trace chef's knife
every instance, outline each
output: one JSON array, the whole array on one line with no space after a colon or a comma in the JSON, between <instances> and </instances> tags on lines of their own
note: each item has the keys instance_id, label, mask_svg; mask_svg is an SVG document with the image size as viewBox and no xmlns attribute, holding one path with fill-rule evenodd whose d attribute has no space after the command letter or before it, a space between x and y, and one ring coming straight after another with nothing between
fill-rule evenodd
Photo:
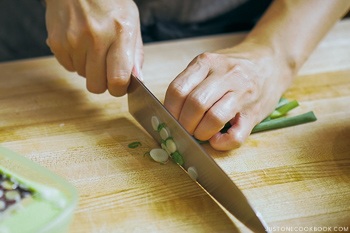
<instances>
[{"instance_id":1,"label":"chef's knife","mask_svg":"<svg viewBox=\"0 0 350 233\"><path fill-rule=\"evenodd\" d=\"M128 89L128 107L131 114L141 125L160 145L162 140L158 132L153 129L151 121L152 116L156 116L161 122L166 124L177 147L178 152L183 156L184 160L183 169L187 170L190 167L194 167L197 172L197 181L207 192L240 221L255 232L267 232L267 227L261 218L259 213L254 210L244 195L227 175L207 153L203 149L196 141L179 123L166 109L161 103L146 87L138 78L131 76L130 85Z\"/></svg>"}]
</instances>

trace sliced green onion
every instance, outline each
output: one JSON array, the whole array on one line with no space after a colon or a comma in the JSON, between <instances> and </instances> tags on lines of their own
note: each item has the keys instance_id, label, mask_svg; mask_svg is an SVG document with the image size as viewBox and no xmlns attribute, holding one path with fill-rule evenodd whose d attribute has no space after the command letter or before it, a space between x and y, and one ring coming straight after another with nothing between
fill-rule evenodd
<instances>
[{"instance_id":1,"label":"sliced green onion","mask_svg":"<svg viewBox=\"0 0 350 233\"><path fill-rule=\"evenodd\" d=\"M166 146L165 141L161 143L161 148L167 152L170 157L171 155L171 154L169 150Z\"/></svg>"},{"instance_id":2,"label":"sliced green onion","mask_svg":"<svg viewBox=\"0 0 350 233\"><path fill-rule=\"evenodd\" d=\"M131 142L133 143L128 144L128 147L133 149L138 147L142 145L141 142L137 141L135 142Z\"/></svg>"},{"instance_id":3,"label":"sliced green onion","mask_svg":"<svg viewBox=\"0 0 350 233\"><path fill-rule=\"evenodd\" d=\"M184 160L181 154L177 151L175 151L175 152L171 154L171 156L175 163L176 163L182 166L184 164Z\"/></svg>"},{"instance_id":4,"label":"sliced green onion","mask_svg":"<svg viewBox=\"0 0 350 233\"><path fill-rule=\"evenodd\" d=\"M157 131L160 132L165 126L166 128L166 124L164 123L160 123L158 126Z\"/></svg>"},{"instance_id":5,"label":"sliced green onion","mask_svg":"<svg viewBox=\"0 0 350 233\"><path fill-rule=\"evenodd\" d=\"M159 117L153 116L151 118L151 122L153 130L156 131L157 131L159 126L160 122L158 118Z\"/></svg>"},{"instance_id":6,"label":"sliced green onion","mask_svg":"<svg viewBox=\"0 0 350 233\"><path fill-rule=\"evenodd\" d=\"M198 173L195 167L192 166L187 169L188 174L193 180L197 180L198 176Z\"/></svg>"},{"instance_id":7,"label":"sliced green onion","mask_svg":"<svg viewBox=\"0 0 350 233\"><path fill-rule=\"evenodd\" d=\"M299 103L295 100L294 100L287 103L276 108L274 112L270 114L269 118L273 119L284 116L285 115L291 110L299 106Z\"/></svg>"},{"instance_id":8,"label":"sliced green onion","mask_svg":"<svg viewBox=\"0 0 350 233\"><path fill-rule=\"evenodd\" d=\"M157 162L164 164L169 160L169 156L167 152L164 150L160 148L154 148L156 149L152 149L149 153L152 159Z\"/></svg>"},{"instance_id":9,"label":"sliced green onion","mask_svg":"<svg viewBox=\"0 0 350 233\"><path fill-rule=\"evenodd\" d=\"M170 131L168 128L169 127L163 127L159 132L160 137L164 140L165 140L171 136Z\"/></svg>"},{"instance_id":10,"label":"sliced green onion","mask_svg":"<svg viewBox=\"0 0 350 233\"><path fill-rule=\"evenodd\" d=\"M168 138L165 142L165 145L168 150L171 154L175 152L177 149L177 147L173 139L172 138Z\"/></svg>"},{"instance_id":11,"label":"sliced green onion","mask_svg":"<svg viewBox=\"0 0 350 233\"><path fill-rule=\"evenodd\" d=\"M306 123L316 121L317 119L313 112L311 111L306 113L299 115L291 117L287 117L279 118L264 122L262 122L254 127L252 131L252 133L253 133L270 130L282 128Z\"/></svg>"}]
</instances>

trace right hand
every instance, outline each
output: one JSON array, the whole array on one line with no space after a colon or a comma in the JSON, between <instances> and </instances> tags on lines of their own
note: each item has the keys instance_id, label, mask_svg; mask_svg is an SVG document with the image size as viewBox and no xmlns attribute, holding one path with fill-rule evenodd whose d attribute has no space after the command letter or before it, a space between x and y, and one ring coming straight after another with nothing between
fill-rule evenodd
<instances>
[{"instance_id":1,"label":"right hand","mask_svg":"<svg viewBox=\"0 0 350 233\"><path fill-rule=\"evenodd\" d=\"M47 44L60 63L69 71L75 71L81 76L86 77L86 85L88 90L93 93L103 93L108 89L111 95L116 96L126 95L131 73L137 77L142 78L141 69L143 58L143 49L140 29L139 14L137 7L133 0L107 0L103 1L83 0L46 0L47 9L46 12L46 22L48 34Z\"/></svg>"}]
</instances>

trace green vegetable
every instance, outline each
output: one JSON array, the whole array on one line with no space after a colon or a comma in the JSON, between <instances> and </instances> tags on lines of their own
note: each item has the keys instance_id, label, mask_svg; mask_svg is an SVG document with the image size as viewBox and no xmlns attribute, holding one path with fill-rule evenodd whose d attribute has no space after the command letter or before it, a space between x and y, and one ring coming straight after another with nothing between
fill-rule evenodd
<instances>
[{"instance_id":1,"label":"green vegetable","mask_svg":"<svg viewBox=\"0 0 350 233\"><path fill-rule=\"evenodd\" d=\"M181 154L177 151L175 151L175 152L171 154L171 158L172 158L174 162L182 166L184 164L184 160Z\"/></svg>"},{"instance_id":2,"label":"green vegetable","mask_svg":"<svg viewBox=\"0 0 350 233\"><path fill-rule=\"evenodd\" d=\"M174 138L169 137L165 142L165 146L166 146L168 152L169 150L170 154L175 153L177 149L177 147L173 139Z\"/></svg>"},{"instance_id":3,"label":"green vegetable","mask_svg":"<svg viewBox=\"0 0 350 233\"><path fill-rule=\"evenodd\" d=\"M313 112L311 111L306 113L299 115L291 117L286 117L274 119L268 121L262 122L254 127L252 131L252 133L260 132L263 131L276 129L281 128L288 127L300 124L316 121L317 119Z\"/></svg>"},{"instance_id":4,"label":"green vegetable","mask_svg":"<svg viewBox=\"0 0 350 233\"><path fill-rule=\"evenodd\" d=\"M293 101L285 103L286 104L281 105L274 110L275 111L271 113L269 117L271 118L269 119L273 119L281 117L285 115L291 110L299 106L299 103L295 100L293 100Z\"/></svg>"},{"instance_id":5,"label":"green vegetable","mask_svg":"<svg viewBox=\"0 0 350 233\"><path fill-rule=\"evenodd\" d=\"M129 148L133 149L138 147L142 145L141 142L137 141L133 142L129 144L128 145Z\"/></svg>"},{"instance_id":6,"label":"green vegetable","mask_svg":"<svg viewBox=\"0 0 350 233\"><path fill-rule=\"evenodd\" d=\"M156 116L152 116L151 121L152 127L154 131L157 131L158 129L159 124L160 124L159 120Z\"/></svg>"},{"instance_id":7,"label":"green vegetable","mask_svg":"<svg viewBox=\"0 0 350 233\"><path fill-rule=\"evenodd\" d=\"M284 98L280 98L279 102L274 112L272 113L261 122L253 128L252 133L281 128L292 126L310 122L318 120L312 111L307 113L296 116L290 117L283 117L290 111L300 105L296 100L290 101ZM225 124L222 130L219 131L222 133L226 133L231 126L229 122ZM203 144L209 141L201 141L196 139L199 144Z\"/></svg>"},{"instance_id":8,"label":"green vegetable","mask_svg":"<svg viewBox=\"0 0 350 233\"><path fill-rule=\"evenodd\" d=\"M277 108L278 108L288 103L290 101L288 99L281 97L276 107Z\"/></svg>"},{"instance_id":9,"label":"green vegetable","mask_svg":"<svg viewBox=\"0 0 350 233\"><path fill-rule=\"evenodd\" d=\"M188 168L187 171L188 175L194 180L197 180L198 176L198 173L196 168L192 166Z\"/></svg>"},{"instance_id":10,"label":"green vegetable","mask_svg":"<svg viewBox=\"0 0 350 233\"><path fill-rule=\"evenodd\" d=\"M166 124L164 123L160 123L158 126L158 127L157 131L160 132L165 126L166 128Z\"/></svg>"},{"instance_id":11,"label":"green vegetable","mask_svg":"<svg viewBox=\"0 0 350 233\"><path fill-rule=\"evenodd\" d=\"M157 162L163 164L164 164L169 160L169 156L167 152L163 149L159 148L156 148L152 149L149 153L152 159Z\"/></svg>"}]
</instances>

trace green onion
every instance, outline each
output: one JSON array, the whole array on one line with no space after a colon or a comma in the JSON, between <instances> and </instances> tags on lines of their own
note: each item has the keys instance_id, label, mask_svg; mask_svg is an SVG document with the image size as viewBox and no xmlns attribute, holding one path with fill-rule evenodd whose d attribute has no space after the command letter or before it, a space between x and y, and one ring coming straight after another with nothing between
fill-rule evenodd
<instances>
[{"instance_id":1,"label":"green onion","mask_svg":"<svg viewBox=\"0 0 350 233\"><path fill-rule=\"evenodd\" d=\"M168 150L171 154L176 152L177 148L177 147L173 139L174 138L169 137L165 142L165 145L167 149L167 152Z\"/></svg>"},{"instance_id":2,"label":"green onion","mask_svg":"<svg viewBox=\"0 0 350 233\"><path fill-rule=\"evenodd\" d=\"M288 99L281 97L276 107L277 108L278 108L288 103L290 101Z\"/></svg>"},{"instance_id":3,"label":"green onion","mask_svg":"<svg viewBox=\"0 0 350 233\"><path fill-rule=\"evenodd\" d=\"M318 120L315 115L312 111L299 115L291 117L281 117L286 115L290 111L300 105L296 100L290 101L284 98L280 98L279 102L273 113L272 113L261 122L253 128L252 133L282 128L310 122ZM226 133L231 126L229 122L219 131L222 133ZM201 141L196 139L199 144L203 144L209 141Z\"/></svg>"},{"instance_id":4,"label":"green onion","mask_svg":"<svg viewBox=\"0 0 350 233\"><path fill-rule=\"evenodd\" d=\"M132 149L136 148L142 145L141 142L137 141L135 142L131 142L133 143L128 144L128 147Z\"/></svg>"},{"instance_id":5,"label":"green onion","mask_svg":"<svg viewBox=\"0 0 350 233\"><path fill-rule=\"evenodd\" d=\"M152 116L151 119L151 121L152 127L154 131L158 131L158 127L160 123L158 118L156 116Z\"/></svg>"},{"instance_id":6,"label":"green onion","mask_svg":"<svg viewBox=\"0 0 350 233\"><path fill-rule=\"evenodd\" d=\"M154 148L156 149L152 149L149 153L152 159L157 162L163 164L164 164L169 160L169 156L167 152L163 149L159 148Z\"/></svg>"},{"instance_id":7,"label":"green onion","mask_svg":"<svg viewBox=\"0 0 350 233\"><path fill-rule=\"evenodd\" d=\"M158 126L158 127L157 131L160 132L165 126L166 128L166 124L164 123L160 123Z\"/></svg>"},{"instance_id":8,"label":"green onion","mask_svg":"<svg viewBox=\"0 0 350 233\"><path fill-rule=\"evenodd\" d=\"M188 168L187 171L188 175L194 180L197 180L198 176L198 173L196 168L192 166Z\"/></svg>"},{"instance_id":9,"label":"green onion","mask_svg":"<svg viewBox=\"0 0 350 233\"><path fill-rule=\"evenodd\" d=\"M312 111L306 113L299 115L291 117L287 117L279 118L260 123L253 128L252 133L254 133L263 131L276 129L293 126L295 125L302 124L318 120Z\"/></svg>"},{"instance_id":10,"label":"green onion","mask_svg":"<svg viewBox=\"0 0 350 233\"><path fill-rule=\"evenodd\" d=\"M184 164L184 160L181 154L177 151L175 151L175 152L171 154L171 158L175 161L174 162L182 166Z\"/></svg>"},{"instance_id":11,"label":"green onion","mask_svg":"<svg viewBox=\"0 0 350 233\"><path fill-rule=\"evenodd\" d=\"M278 118L283 116L287 114L287 112L288 112L293 109L300 105L299 104L296 100L292 100L294 101L288 102L276 108L274 112L271 113L269 117L272 119Z\"/></svg>"}]
</instances>

